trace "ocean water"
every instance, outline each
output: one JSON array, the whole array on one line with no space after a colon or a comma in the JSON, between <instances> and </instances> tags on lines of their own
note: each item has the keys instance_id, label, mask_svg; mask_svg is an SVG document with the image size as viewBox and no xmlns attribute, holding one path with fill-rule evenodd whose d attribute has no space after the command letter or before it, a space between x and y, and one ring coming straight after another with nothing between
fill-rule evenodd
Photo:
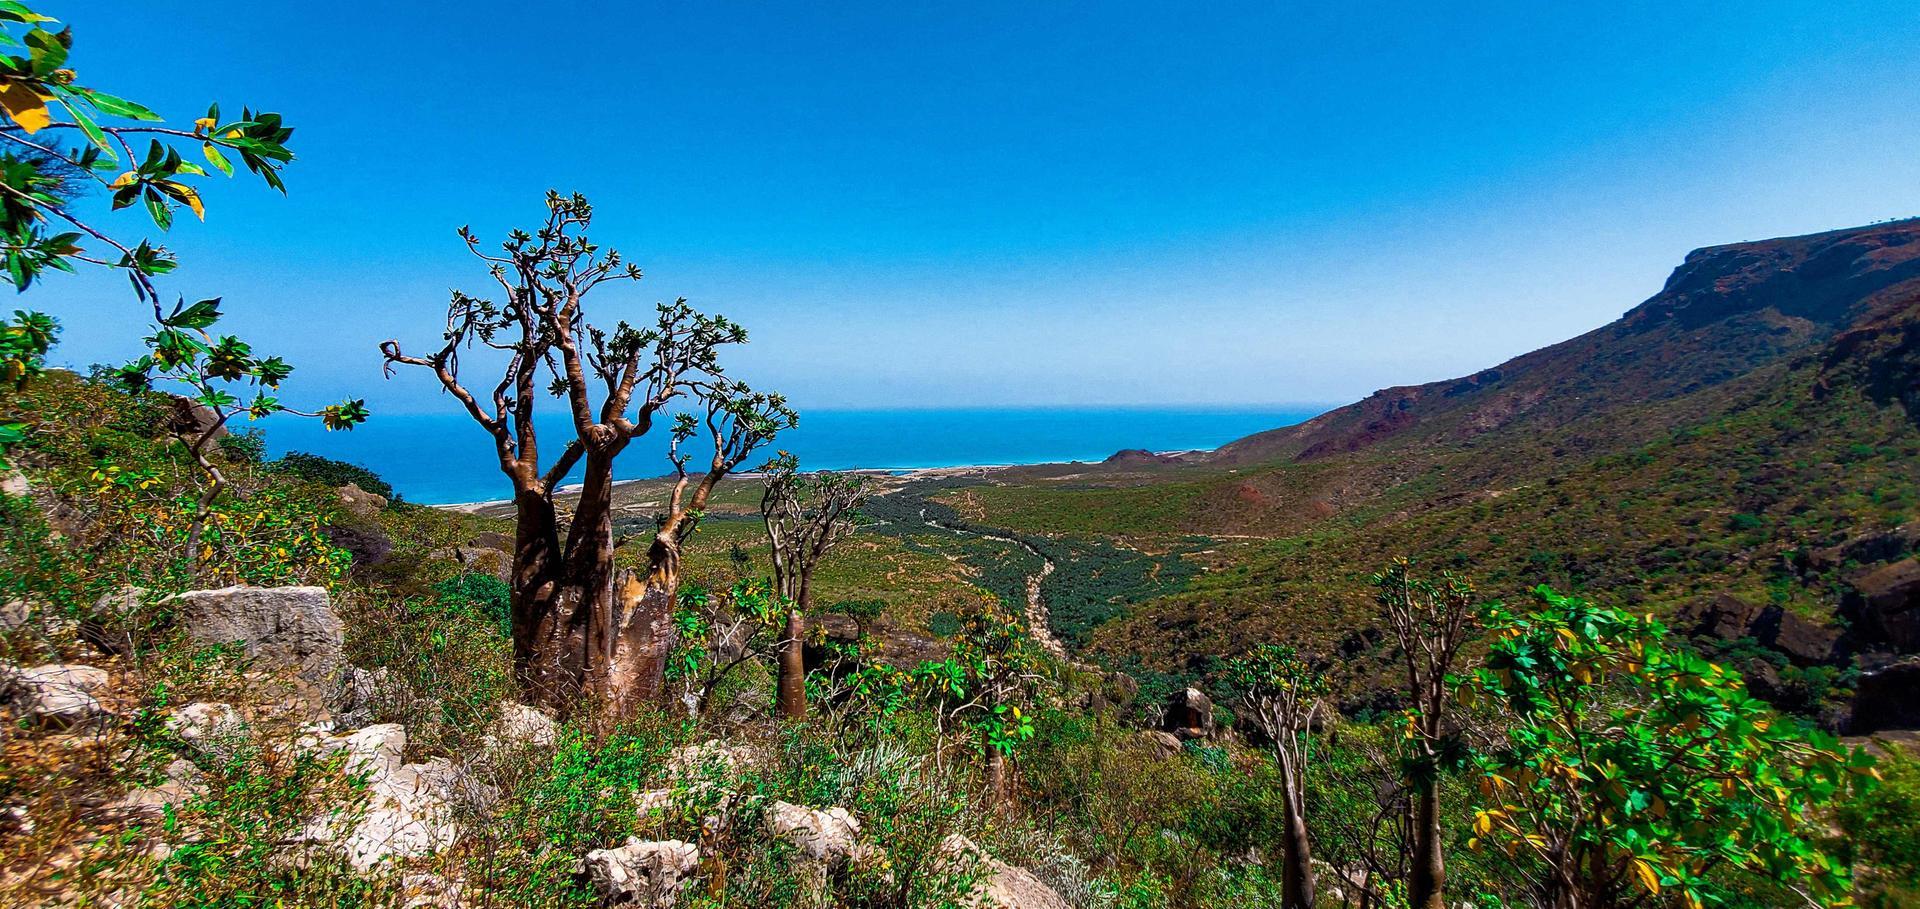
<instances>
[{"instance_id":1,"label":"ocean water","mask_svg":"<svg viewBox=\"0 0 1920 909\"><path fill-rule=\"evenodd\" d=\"M1138 448L1159 451L1211 448L1255 432L1298 423L1321 412L1322 408L1106 408L805 410L798 428L781 436L771 448L792 451L805 469L901 469L1102 460L1120 449ZM351 432L327 432L316 421L279 417L264 421L270 457L296 449L360 464L379 473L409 501L435 505L506 498L510 491L494 460L491 438L462 413L378 414ZM621 479L655 477L672 472L666 456L666 420L660 420L652 434L636 441L620 458L615 473ZM565 416L555 414L540 423L543 461L550 462L571 435ZM764 459L757 455L742 467L758 466Z\"/></svg>"}]
</instances>

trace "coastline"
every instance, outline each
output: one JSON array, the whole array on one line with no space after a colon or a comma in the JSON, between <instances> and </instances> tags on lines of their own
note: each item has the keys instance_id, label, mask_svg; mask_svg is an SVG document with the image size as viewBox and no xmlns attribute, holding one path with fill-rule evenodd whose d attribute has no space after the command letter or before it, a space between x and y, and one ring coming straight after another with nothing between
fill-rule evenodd
<instances>
[{"instance_id":1,"label":"coastline","mask_svg":"<svg viewBox=\"0 0 1920 909\"><path fill-rule=\"evenodd\" d=\"M897 478L908 480L953 478L1018 468L1101 464L1105 462L1068 460L1064 461L1047 461L953 465L928 467L875 468L854 468L828 472ZM513 500L509 498L457 503L430 504L425 507L460 513L477 513L483 510L512 504ZM664 482L672 478L666 476L617 480L611 485L615 489L636 484ZM1207 449L1178 449L1152 452L1155 456L1172 458L1203 452ZM728 479L747 480L761 479L766 475L758 471L738 471L728 475ZM556 487L554 495L564 495L578 490L582 484L571 483Z\"/></svg>"}]
</instances>

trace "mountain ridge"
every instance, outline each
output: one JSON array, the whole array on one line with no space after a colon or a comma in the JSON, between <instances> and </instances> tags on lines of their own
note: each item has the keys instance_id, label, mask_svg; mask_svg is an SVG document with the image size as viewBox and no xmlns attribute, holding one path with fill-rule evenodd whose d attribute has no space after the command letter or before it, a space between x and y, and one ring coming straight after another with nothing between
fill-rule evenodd
<instances>
[{"instance_id":1,"label":"mountain ridge","mask_svg":"<svg viewBox=\"0 0 1920 909\"><path fill-rule=\"evenodd\" d=\"M1920 296L1920 218L1798 236L1704 247L1690 252L1657 293L1606 325L1460 378L1386 388L1306 422L1251 435L1194 458L1195 463L1238 467L1278 459L1305 461L1371 448L1390 439L1436 433L1458 441L1521 422L1561 426L1594 409L1638 401L1664 400L1723 383L1904 311Z\"/></svg>"}]
</instances>

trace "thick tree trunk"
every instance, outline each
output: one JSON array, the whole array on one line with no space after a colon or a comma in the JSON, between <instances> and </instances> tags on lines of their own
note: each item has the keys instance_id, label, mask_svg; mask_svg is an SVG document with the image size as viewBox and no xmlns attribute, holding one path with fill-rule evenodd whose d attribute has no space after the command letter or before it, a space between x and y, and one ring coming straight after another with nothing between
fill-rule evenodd
<instances>
[{"instance_id":1,"label":"thick tree trunk","mask_svg":"<svg viewBox=\"0 0 1920 909\"><path fill-rule=\"evenodd\" d=\"M1311 909L1315 902L1316 890L1311 855L1311 846L1304 809L1304 781L1298 778L1299 770L1282 762L1282 781L1285 810L1285 828L1283 834L1282 901L1286 909Z\"/></svg>"},{"instance_id":2,"label":"thick tree trunk","mask_svg":"<svg viewBox=\"0 0 1920 909\"><path fill-rule=\"evenodd\" d=\"M1409 895L1411 909L1445 909L1444 895L1445 873L1440 830L1440 795L1438 781L1434 780L1419 788L1414 813L1412 862Z\"/></svg>"},{"instance_id":3,"label":"thick tree trunk","mask_svg":"<svg viewBox=\"0 0 1920 909\"><path fill-rule=\"evenodd\" d=\"M516 493L516 538L511 580L511 620L516 676L524 699L529 703L560 709L568 708L578 691L577 669L568 666L564 657L570 649L563 644L575 617L560 610L561 587L557 517L551 501L544 493L524 488Z\"/></svg>"},{"instance_id":4,"label":"thick tree trunk","mask_svg":"<svg viewBox=\"0 0 1920 909\"><path fill-rule=\"evenodd\" d=\"M1006 758L998 748L987 744L984 756L985 785L989 802L996 810L1005 805L1008 798L1008 786Z\"/></svg>"},{"instance_id":5,"label":"thick tree trunk","mask_svg":"<svg viewBox=\"0 0 1920 909\"><path fill-rule=\"evenodd\" d=\"M806 630L804 606L796 602L789 611L779 652L777 703L779 715L784 719L797 721L804 720L807 710L805 687L804 639Z\"/></svg>"},{"instance_id":6,"label":"thick tree trunk","mask_svg":"<svg viewBox=\"0 0 1920 909\"><path fill-rule=\"evenodd\" d=\"M526 490L516 497L518 518L513 590L513 618L516 666L526 701L568 715L585 695L600 698L614 717L625 717L642 704L662 702L665 694L664 667L672 642L672 614L679 581L679 550L664 532L654 541L645 575L614 571L611 512L611 455L588 454L582 493L562 551L554 505L544 492Z\"/></svg>"}]
</instances>

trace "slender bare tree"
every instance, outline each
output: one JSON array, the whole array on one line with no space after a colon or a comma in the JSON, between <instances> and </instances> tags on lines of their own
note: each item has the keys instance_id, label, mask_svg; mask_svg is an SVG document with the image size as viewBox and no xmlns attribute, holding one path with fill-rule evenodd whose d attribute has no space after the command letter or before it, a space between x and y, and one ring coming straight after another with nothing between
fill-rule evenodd
<instances>
[{"instance_id":1,"label":"slender bare tree","mask_svg":"<svg viewBox=\"0 0 1920 909\"><path fill-rule=\"evenodd\" d=\"M1268 738L1281 780L1285 823L1282 878L1282 904L1289 909L1311 909L1315 901L1316 887L1306 809L1307 788L1306 769L1311 756L1311 740L1328 688L1323 676L1290 647L1267 644L1256 647L1252 653L1229 664L1229 677L1246 712Z\"/></svg>"},{"instance_id":2,"label":"slender bare tree","mask_svg":"<svg viewBox=\"0 0 1920 909\"><path fill-rule=\"evenodd\" d=\"M718 354L722 347L746 342L745 329L725 318L698 313L683 299L658 306L653 326L639 329L621 320L610 333L587 322L583 298L602 283L640 280L640 269L587 239L593 209L583 196L548 192L546 222L534 233L512 231L498 255L482 252L478 238L464 226L459 234L505 294L499 302L453 291L442 345L426 355L408 355L394 339L380 345L390 374L395 363L428 369L491 439L501 472L510 480L517 518L512 577L512 620L516 669L526 699L568 713L583 694L603 699L616 716L665 697L664 664L671 645L671 615L680 580L681 549L721 479L796 419L780 395L757 392L725 376ZM615 571L612 497L614 461L670 403L685 397L693 407L674 416L670 454L677 479L650 543L643 572ZM543 463L536 426L536 403L542 391L562 400L572 423L565 443ZM506 363L484 400L461 380L461 354L477 346L500 352ZM576 466L585 474L569 519L562 521L555 491ZM704 472L690 475L688 442L701 434L711 448Z\"/></svg>"},{"instance_id":3,"label":"slender bare tree","mask_svg":"<svg viewBox=\"0 0 1920 909\"><path fill-rule=\"evenodd\" d=\"M869 494L864 477L826 472L808 476L799 473L797 458L783 451L767 465L761 510L769 540L775 584L787 610L785 628L779 647L777 710L783 718L798 720L806 716L804 648L806 616L812 609L812 581L820 560L831 547L853 532L858 510Z\"/></svg>"},{"instance_id":4,"label":"slender bare tree","mask_svg":"<svg viewBox=\"0 0 1920 909\"><path fill-rule=\"evenodd\" d=\"M1411 563L1401 558L1372 580L1403 665L1412 717L1403 770L1411 789L1409 905L1415 909L1444 909L1445 868L1442 841L1439 776L1446 766L1457 759L1460 749L1450 717L1449 677L1461 648L1473 632L1478 609L1472 584L1451 574L1443 574L1437 583L1411 577Z\"/></svg>"}]
</instances>

